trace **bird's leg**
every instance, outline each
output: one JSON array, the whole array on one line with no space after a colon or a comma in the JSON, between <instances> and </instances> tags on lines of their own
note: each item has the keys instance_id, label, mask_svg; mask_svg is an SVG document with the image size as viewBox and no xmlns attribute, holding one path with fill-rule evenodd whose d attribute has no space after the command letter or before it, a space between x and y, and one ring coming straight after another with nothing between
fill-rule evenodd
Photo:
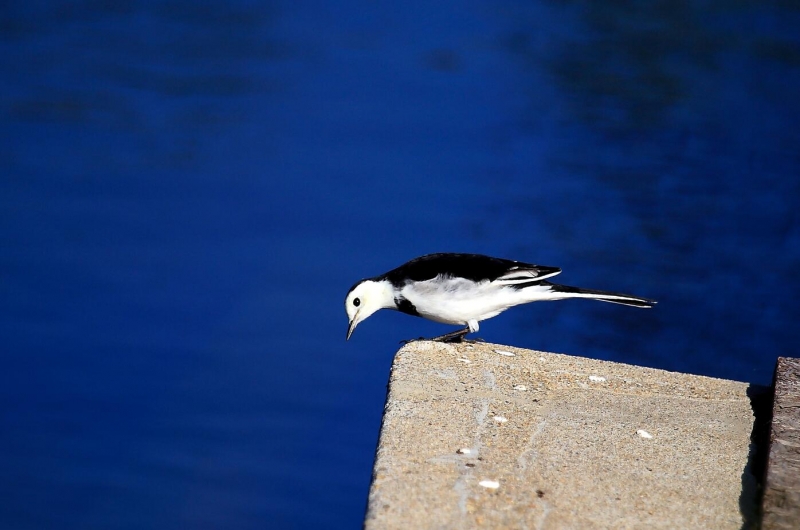
<instances>
[{"instance_id":1,"label":"bird's leg","mask_svg":"<svg viewBox=\"0 0 800 530\"><path fill-rule=\"evenodd\" d=\"M479 342L485 342L481 339L471 340L464 339L464 336L469 333L476 333L479 329L479 322L476 320L470 320L465 328L454 331L443 335L428 339L423 338L400 341L401 344L407 344L413 342L427 340L447 343L464 342L470 343Z\"/></svg>"},{"instance_id":2,"label":"bird's leg","mask_svg":"<svg viewBox=\"0 0 800 530\"><path fill-rule=\"evenodd\" d=\"M406 345L413 342L424 341L432 341L449 343L454 342L464 342L465 340L463 337L470 332L470 327L465 327L467 328L457 330L443 335L431 338L427 338L421 337L417 339L411 339L400 341L400 344Z\"/></svg>"},{"instance_id":3,"label":"bird's leg","mask_svg":"<svg viewBox=\"0 0 800 530\"><path fill-rule=\"evenodd\" d=\"M440 336L438 336L427 340L441 342L461 342L464 340L464 336L471 331L469 326Z\"/></svg>"}]
</instances>

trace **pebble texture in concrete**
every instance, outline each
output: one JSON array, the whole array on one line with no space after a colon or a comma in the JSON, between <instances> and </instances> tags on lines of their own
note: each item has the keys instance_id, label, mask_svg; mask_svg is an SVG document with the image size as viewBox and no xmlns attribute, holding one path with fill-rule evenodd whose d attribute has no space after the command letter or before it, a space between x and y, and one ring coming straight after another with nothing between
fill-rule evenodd
<instances>
[{"instance_id":1,"label":"pebble texture in concrete","mask_svg":"<svg viewBox=\"0 0 800 530\"><path fill-rule=\"evenodd\" d=\"M747 384L490 344L445 344L416 341L400 349L394 361L369 500L365 528L520 528L543 529L586 528L690 528L739 529L754 526L757 485L747 466L753 418Z\"/></svg>"}]
</instances>

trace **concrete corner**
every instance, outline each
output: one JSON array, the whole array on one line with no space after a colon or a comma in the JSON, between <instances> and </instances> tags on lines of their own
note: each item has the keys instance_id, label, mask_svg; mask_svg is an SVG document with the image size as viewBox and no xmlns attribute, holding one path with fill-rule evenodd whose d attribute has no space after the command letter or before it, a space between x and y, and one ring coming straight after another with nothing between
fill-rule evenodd
<instances>
[{"instance_id":1,"label":"concrete corner","mask_svg":"<svg viewBox=\"0 0 800 530\"><path fill-rule=\"evenodd\" d=\"M692 528L737 529L755 527L757 486L748 468L753 415L747 393L748 384L490 344L443 344L418 341L402 348L395 358L369 498L366 528L526 528L549 529L578 528Z\"/></svg>"},{"instance_id":2,"label":"concrete corner","mask_svg":"<svg viewBox=\"0 0 800 530\"><path fill-rule=\"evenodd\" d=\"M769 439L769 452L765 488L763 499L762 530L788 530L800 528L800 358L779 358L777 363L774 384L774 398Z\"/></svg>"}]
</instances>

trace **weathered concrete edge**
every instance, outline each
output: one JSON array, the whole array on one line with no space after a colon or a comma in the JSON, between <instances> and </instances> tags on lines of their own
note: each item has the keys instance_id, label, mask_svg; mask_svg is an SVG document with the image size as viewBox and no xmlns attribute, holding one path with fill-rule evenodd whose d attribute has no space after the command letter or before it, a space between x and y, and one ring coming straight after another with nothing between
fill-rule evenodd
<instances>
[{"instance_id":1,"label":"weathered concrete edge","mask_svg":"<svg viewBox=\"0 0 800 530\"><path fill-rule=\"evenodd\" d=\"M604 391L615 394L644 395L662 394L691 401L702 401L710 399L719 402L741 400L742 388L746 383L696 375L606 361L545 352L539 352L500 345L486 345L534 355L538 354L560 358L566 369L559 370L558 387L565 389L585 385L586 378L597 377L592 374L601 374L609 377L602 377ZM439 389L430 386L417 388L404 380L402 390L395 387L394 383L403 379L404 373L409 368L398 361L402 358L405 348L401 348L393 364L387 396L387 407L390 400L409 398L424 395L434 397L439 394ZM373 489L375 475L370 490L370 502L365 522L369 522ZM625 375L632 369L644 377L631 379ZM642 381L649 378L656 380L658 384L642 386ZM496 366L504 364L508 360L498 356ZM385 435L385 415L381 427L381 439ZM376 454L376 466L381 455ZM699 381L699 385L692 384Z\"/></svg>"},{"instance_id":2,"label":"weathered concrete edge","mask_svg":"<svg viewBox=\"0 0 800 530\"><path fill-rule=\"evenodd\" d=\"M762 505L762 529L767 530L788 530L800 527L800 358L786 358L780 357L777 362L774 379L774 397L769 438L769 449Z\"/></svg>"}]
</instances>

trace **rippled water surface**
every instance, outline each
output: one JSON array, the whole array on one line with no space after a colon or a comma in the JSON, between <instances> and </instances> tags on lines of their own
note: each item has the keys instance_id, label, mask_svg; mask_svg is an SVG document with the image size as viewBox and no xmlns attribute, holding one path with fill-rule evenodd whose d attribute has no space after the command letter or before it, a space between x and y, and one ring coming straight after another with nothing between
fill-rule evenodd
<instances>
[{"instance_id":1,"label":"rippled water surface","mask_svg":"<svg viewBox=\"0 0 800 530\"><path fill-rule=\"evenodd\" d=\"M641 294L661 302L651 311L578 301L520 307L481 325L481 337L490 341L767 384L778 355L797 356L800 285L800 148L800 9L786 2L457 2L413 2L394 6L365 2L13 2L0 12L0 315L0 526L11 529L72 528L353 528L362 520L391 359L400 339L449 331L443 326L387 311L376 314L345 343L344 295L355 280L383 272L414 256L436 251L480 252L563 268L562 283Z\"/></svg>"}]
</instances>

